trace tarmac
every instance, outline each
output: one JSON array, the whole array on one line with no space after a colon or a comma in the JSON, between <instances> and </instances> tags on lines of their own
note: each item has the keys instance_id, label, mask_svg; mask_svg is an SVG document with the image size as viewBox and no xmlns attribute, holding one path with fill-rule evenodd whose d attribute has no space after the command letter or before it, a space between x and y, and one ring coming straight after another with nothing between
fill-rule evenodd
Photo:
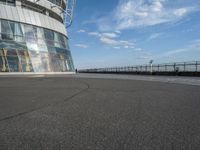
<instances>
[{"instance_id":1,"label":"tarmac","mask_svg":"<svg viewBox=\"0 0 200 150\"><path fill-rule=\"evenodd\" d=\"M75 75L27 75L29 76L19 75L7 76L1 75L0 80L0 150L200 150L200 78L186 77L145 76L129 75L79 74Z\"/></svg>"}]
</instances>

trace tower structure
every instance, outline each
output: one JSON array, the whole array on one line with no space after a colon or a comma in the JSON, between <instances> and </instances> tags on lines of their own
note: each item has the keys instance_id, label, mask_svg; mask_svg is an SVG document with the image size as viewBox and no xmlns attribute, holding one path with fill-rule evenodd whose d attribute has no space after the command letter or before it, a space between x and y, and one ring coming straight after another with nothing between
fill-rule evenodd
<instances>
[{"instance_id":1,"label":"tower structure","mask_svg":"<svg viewBox=\"0 0 200 150\"><path fill-rule=\"evenodd\" d=\"M0 0L0 72L34 72L38 73L55 72L74 72L74 67L68 42L68 37L66 29L66 26L70 26L72 21L73 7L75 0L69 1L71 0Z\"/></svg>"}]
</instances>

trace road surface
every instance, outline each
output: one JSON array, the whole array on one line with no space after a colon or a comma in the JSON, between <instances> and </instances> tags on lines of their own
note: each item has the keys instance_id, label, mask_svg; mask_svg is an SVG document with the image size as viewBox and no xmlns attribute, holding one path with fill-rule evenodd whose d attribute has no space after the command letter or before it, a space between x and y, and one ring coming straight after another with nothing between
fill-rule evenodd
<instances>
[{"instance_id":1,"label":"road surface","mask_svg":"<svg viewBox=\"0 0 200 150\"><path fill-rule=\"evenodd\" d=\"M200 89L199 78L169 77L158 77L115 75L101 75L79 74L77 75L44 76L40 75L25 77L6 77L4 76L0 77L0 150L97 150L200 150Z\"/></svg>"}]
</instances>

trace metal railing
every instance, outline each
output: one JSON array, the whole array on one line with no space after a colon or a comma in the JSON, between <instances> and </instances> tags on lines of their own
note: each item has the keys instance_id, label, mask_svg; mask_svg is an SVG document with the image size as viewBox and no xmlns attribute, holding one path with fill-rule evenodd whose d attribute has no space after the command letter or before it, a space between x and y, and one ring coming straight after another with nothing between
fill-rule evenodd
<instances>
[{"instance_id":1,"label":"metal railing","mask_svg":"<svg viewBox=\"0 0 200 150\"><path fill-rule=\"evenodd\" d=\"M171 63L157 64L153 64L152 67L149 63L149 65L134 66L116 67L105 68L101 68L87 69L79 70L79 72L86 73L145 73L149 74L158 73L176 72L174 73L181 72L200 72L200 61L193 61L189 62L181 62Z\"/></svg>"}]
</instances>

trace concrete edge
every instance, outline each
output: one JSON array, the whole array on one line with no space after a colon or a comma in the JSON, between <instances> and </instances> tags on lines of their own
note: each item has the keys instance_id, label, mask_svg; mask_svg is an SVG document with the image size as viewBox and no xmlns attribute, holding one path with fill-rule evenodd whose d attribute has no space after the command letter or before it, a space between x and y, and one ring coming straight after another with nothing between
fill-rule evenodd
<instances>
[{"instance_id":1,"label":"concrete edge","mask_svg":"<svg viewBox=\"0 0 200 150\"><path fill-rule=\"evenodd\" d=\"M12 73L14 72L11 72L7 73L0 73L0 77L3 76L18 76L18 75L22 76L25 75L23 76L32 75L73 75L77 73L74 72L36 72L38 73L30 72L25 72L24 73L22 72L17 73L17 72Z\"/></svg>"}]
</instances>

